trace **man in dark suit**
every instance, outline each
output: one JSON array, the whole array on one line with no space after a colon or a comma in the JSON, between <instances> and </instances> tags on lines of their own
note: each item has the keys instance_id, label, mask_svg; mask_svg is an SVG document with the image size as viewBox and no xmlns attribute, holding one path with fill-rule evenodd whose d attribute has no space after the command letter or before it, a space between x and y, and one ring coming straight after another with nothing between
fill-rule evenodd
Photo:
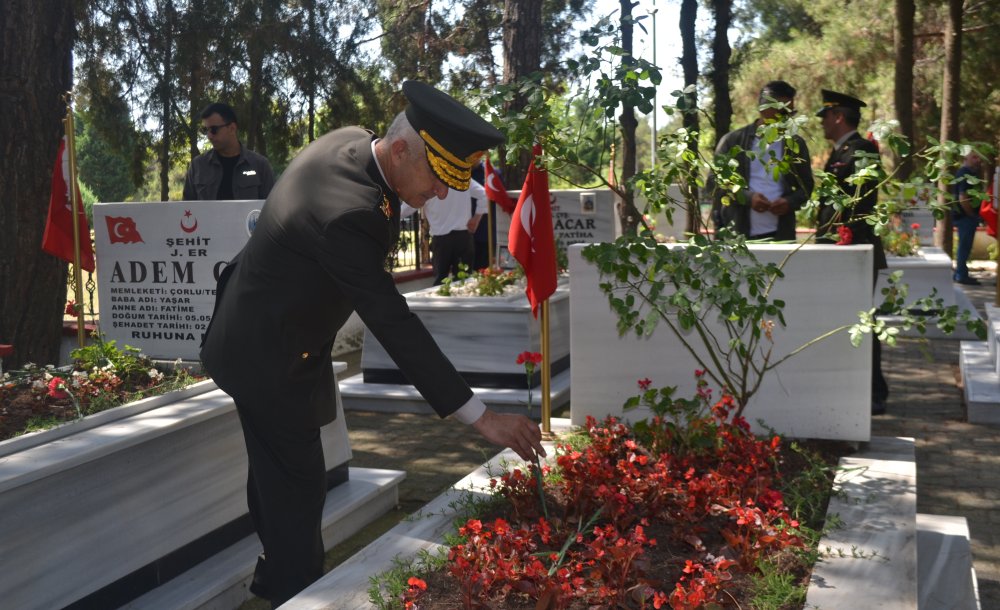
<instances>
[{"instance_id":1,"label":"man in dark suit","mask_svg":"<svg viewBox=\"0 0 1000 610\"><path fill-rule=\"evenodd\" d=\"M876 280L878 271L887 267L881 240L865 219L874 211L878 196L876 180L868 180L858 184L851 184L848 179L863 167L880 163L876 144L861 136L857 131L864 102L852 96L822 89L823 106L816 114L821 118L825 137L833 142L834 146L823 170L835 177L836 185L821 195L816 234L818 243L835 243L872 244L874 248L874 276ZM881 369L880 342L873 337L872 388L872 411L876 416L885 412L885 403L888 396L888 386ZM830 239L831 235L837 236L843 226L850 230L838 240Z\"/></svg>"},{"instance_id":2,"label":"man in dark suit","mask_svg":"<svg viewBox=\"0 0 1000 610\"><path fill-rule=\"evenodd\" d=\"M715 152L718 157L736 148L741 151L736 155L737 169L745 187L734 194L717 187L716 174L709 175L708 191L713 194L713 216L717 227L728 225L749 239L760 240L792 241L796 239L796 213L810 197L814 186L814 181L808 148L803 138L797 135L788 136L771 143L763 142L758 133L759 128L786 119L795 112L794 100L797 90L785 81L775 80L767 83L758 94L759 118L750 124L726 134L720 139ZM787 159L789 170L775 177L773 167Z\"/></svg>"},{"instance_id":3,"label":"man in dark suit","mask_svg":"<svg viewBox=\"0 0 1000 610\"><path fill-rule=\"evenodd\" d=\"M316 140L292 162L272 190L249 242L220 275L214 315L201 351L203 365L219 386L235 400L246 440L249 464L248 501L251 517L265 550L252 589L277 607L322 575L323 547L320 522L326 492L324 459L318 429L336 416L331 349L338 330L354 310L441 418L451 416L474 427L487 441L514 449L526 461L545 454L538 425L525 416L493 413L470 390L399 293L385 263L399 236L400 198L418 209L433 197L443 198L449 189L467 189L471 169L486 150L503 142L502 134L453 98L423 83L407 81L402 90L409 103L381 139L359 127L340 128Z\"/></svg>"}]
</instances>

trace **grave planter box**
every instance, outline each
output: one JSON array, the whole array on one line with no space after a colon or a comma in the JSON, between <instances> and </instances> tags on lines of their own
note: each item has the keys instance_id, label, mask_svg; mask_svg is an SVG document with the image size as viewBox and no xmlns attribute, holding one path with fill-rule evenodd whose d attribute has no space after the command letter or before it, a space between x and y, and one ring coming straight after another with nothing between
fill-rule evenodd
<instances>
[{"instance_id":1,"label":"grave planter box","mask_svg":"<svg viewBox=\"0 0 1000 610\"><path fill-rule=\"evenodd\" d=\"M540 351L540 319L533 318L530 306L523 292L508 296L494 297L438 296L434 287L405 294L409 307L422 321L443 351L472 387L524 389L526 384L524 366L516 363L517 355L525 351ZM561 279L558 288L549 300L551 365L553 376L569 367L569 286ZM377 340L366 328L362 358L363 380L367 383L410 384ZM532 386L540 385L540 373L536 371Z\"/></svg>"},{"instance_id":2,"label":"grave planter box","mask_svg":"<svg viewBox=\"0 0 1000 610\"><path fill-rule=\"evenodd\" d=\"M904 272L901 281L909 286L907 302L930 296L936 288L937 297L942 297L945 308L955 304L955 292L952 282L952 262L942 249L934 247L921 247L916 255L907 257L887 256L888 269L880 270L876 290L876 302L880 303L883 299L881 290L886 287L888 275L897 270Z\"/></svg>"},{"instance_id":3,"label":"grave planter box","mask_svg":"<svg viewBox=\"0 0 1000 610\"><path fill-rule=\"evenodd\" d=\"M0 574L0 600L9 608L62 608L76 603L81 607L117 607L172 578L185 569L252 532L246 505L246 454L242 433L233 401L209 380L185 389L106 411L57 428L0 442ZM350 452L343 415L322 430L330 483L346 480Z\"/></svg>"}]
</instances>

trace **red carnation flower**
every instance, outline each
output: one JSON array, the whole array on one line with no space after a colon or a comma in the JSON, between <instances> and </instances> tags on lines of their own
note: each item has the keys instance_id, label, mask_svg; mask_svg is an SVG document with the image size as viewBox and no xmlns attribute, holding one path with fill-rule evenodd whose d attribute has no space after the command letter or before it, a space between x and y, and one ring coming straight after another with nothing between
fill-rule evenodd
<instances>
[{"instance_id":1,"label":"red carnation flower","mask_svg":"<svg viewBox=\"0 0 1000 610\"><path fill-rule=\"evenodd\" d=\"M839 226L838 229L838 234L840 238L836 245L851 245L853 242L853 234L850 228L846 226Z\"/></svg>"},{"instance_id":2,"label":"red carnation flower","mask_svg":"<svg viewBox=\"0 0 1000 610\"><path fill-rule=\"evenodd\" d=\"M69 398L70 395L66 389L65 381L59 377L55 377L48 383L48 396L57 399L62 399Z\"/></svg>"}]
</instances>

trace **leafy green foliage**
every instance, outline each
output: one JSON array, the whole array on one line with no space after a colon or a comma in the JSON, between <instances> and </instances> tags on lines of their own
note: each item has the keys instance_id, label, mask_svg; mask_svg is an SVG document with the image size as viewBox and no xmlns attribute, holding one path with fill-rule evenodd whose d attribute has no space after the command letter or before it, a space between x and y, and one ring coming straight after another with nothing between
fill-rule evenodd
<instances>
[{"instance_id":1,"label":"leafy green foliage","mask_svg":"<svg viewBox=\"0 0 1000 610\"><path fill-rule=\"evenodd\" d=\"M123 377L146 372L149 367L149 359L143 356L138 348L126 345L119 350L115 340L106 341L101 339L93 343L73 350L71 356L80 370L88 371L95 368L112 367Z\"/></svg>"},{"instance_id":2,"label":"leafy green foliage","mask_svg":"<svg viewBox=\"0 0 1000 610\"><path fill-rule=\"evenodd\" d=\"M779 363L771 361L774 324L784 325L784 301L769 297L773 283L784 275L775 263L761 264L752 254L741 236L728 236L723 240L712 240L703 235L694 235L687 244L674 246L659 244L648 238L587 245L583 252L584 258L595 265L604 279L601 287L618 319L618 332L650 336L661 322L685 346L712 381L734 396L741 410L759 386L763 374Z\"/></svg>"}]
</instances>

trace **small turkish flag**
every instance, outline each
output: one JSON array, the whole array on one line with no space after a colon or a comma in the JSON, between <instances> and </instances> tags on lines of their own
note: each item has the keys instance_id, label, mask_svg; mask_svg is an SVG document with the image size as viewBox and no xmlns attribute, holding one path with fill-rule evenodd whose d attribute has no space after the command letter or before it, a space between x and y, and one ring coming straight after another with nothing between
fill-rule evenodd
<instances>
[{"instance_id":1,"label":"small turkish flag","mask_svg":"<svg viewBox=\"0 0 1000 610\"><path fill-rule=\"evenodd\" d=\"M109 240L110 243L131 243L144 242L138 231L134 220L130 217L116 217L109 216L105 217L107 225Z\"/></svg>"},{"instance_id":2,"label":"small turkish flag","mask_svg":"<svg viewBox=\"0 0 1000 610\"><path fill-rule=\"evenodd\" d=\"M537 168L533 159L529 166L528 173L513 215L508 236L509 250L524 269L527 282L526 292L535 318L539 304L549 298L555 290L557 283L557 267L547 171ZM540 156L542 152L541 145L534 145L534 157Z\"/></svg>"},{"instance_id":3,"label":"small turkish flag","mask_svg":"<svg viewBox=\"0 0 1000 610\"><path fill-rule=\"evenodd\" d=\"M66 149L66 140L65 135L60 144L53 173L48 214L42 241L42 250L65 261L74 263L73 216L70 195L69 159ZM95 269L95 262L93 248L90 237L90 232L81 196L77 187L77 219L80 250L80 267L92 273Z\"/></svg>"},{"instance_id":4,"label":"small turkish flag","mask_svg":"<svg viewBox=\"0 0 1000 610\"><path fill-rule=\"evenodd\" d=\"M490 162L489 156L485 157L485 172L484 187L488 199L498 204L505 213L510 214L514 211L515 205L508 195L502 182L499 176L495 171Z\"/></svg>"}]
</instances>

